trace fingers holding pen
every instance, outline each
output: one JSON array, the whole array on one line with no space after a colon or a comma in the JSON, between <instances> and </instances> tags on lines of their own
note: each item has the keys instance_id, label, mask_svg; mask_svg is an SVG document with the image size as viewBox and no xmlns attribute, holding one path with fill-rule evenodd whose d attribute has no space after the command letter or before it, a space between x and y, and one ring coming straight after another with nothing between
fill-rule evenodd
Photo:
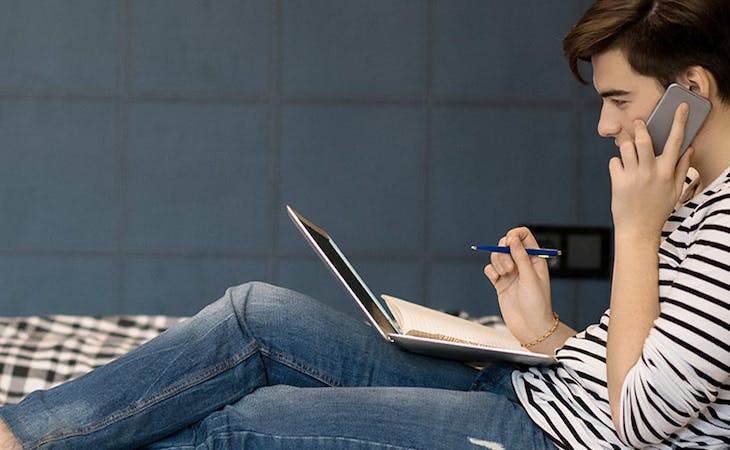
<instances>
[{"instance_id":1,"label":"fingers holding pen","mask_svg":"<svg viewBox=\"0 0 730 450\"><path fill-rule=\"evenodd\" d=\"M509 280L514 273L515 266L509 254L493 252L490 257L490 264L486 265L484 269L484 273L497 290L499 292L504 288L506 280ZM498 241L498 246L505 246L507 242L506 236Z\"/></svg>"},{"instance_id":2,"label":"fingers holding pen","mask_svg":"<svg viewBox=\"0 0 730 450\"><path fill-rule=\"evenodd\" d=\"M513 277L524 271L526 277L535 271L535 265L544 265L546 271L546 264L543 258L528 255L526 248L537 249L539 246L534 236L528 228L524 227L510 229L498 242L498 247L509 247L509 252L493 251L490 256L490 263L484 269L485 274L494 284L503 277ZM536 270L540 270L539 266Z\"/></svg>"},{"instance_id":3,"label":"fingers holding pen","mask_svg":"<svg viewBox=\"0 0 730 450\"><path fill-rule=\"evenodd\" d=\"M519 271L521 266L524 267L532 263L532 258L526 252L527 247L539 248L539 246L529 229L525 227L520 227L509 230L507 234L499 240L498 246L511 248L509 252L493 252L491 255L491 264L496 272L502 276Z\"/></svg>"},{"instance_id":4,"label":"fingers holding pen","mask_svg":"<svg viewBox=\"0 0 730 450\"><path fill-rule=\"evenodd\" d=\"M514 267L514 262L509 254L499 253L491 253L490 261L491 259L491 264L499 275L503 276L513 271ZM498 243L499 246L505 246L507 242L507 237L505 236L500 239Z\"/></svg>"}]
</instances>

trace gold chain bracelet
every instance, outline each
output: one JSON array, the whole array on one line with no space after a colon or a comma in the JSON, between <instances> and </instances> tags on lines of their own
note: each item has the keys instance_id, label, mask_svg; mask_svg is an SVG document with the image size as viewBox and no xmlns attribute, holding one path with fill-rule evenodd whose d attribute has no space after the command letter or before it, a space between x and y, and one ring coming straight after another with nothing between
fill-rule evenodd
<instances>
[{"instance_id":1,"label":"gold chain bracelet","mask_svg":"<svg viewBox=\"0 0 730 450\"><path fill-rule=\"evenodd\" d=\"M553 311L554 321L551 327L544 335L529 343L525 344L521 344L522 348L529 349L538 344L544 341L554 334L557 329L559 325L559 315Z\"/></svg>"}]
</instances>

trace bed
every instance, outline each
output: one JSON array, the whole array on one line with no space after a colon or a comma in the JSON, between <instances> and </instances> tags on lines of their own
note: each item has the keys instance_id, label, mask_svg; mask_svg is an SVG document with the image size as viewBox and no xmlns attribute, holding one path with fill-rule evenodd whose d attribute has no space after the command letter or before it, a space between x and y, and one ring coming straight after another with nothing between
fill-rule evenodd
<instances>
[{"instance_id":1,"label":"bed","mask_svg":"<svg viewBox=\"0 0 730 450\"><path fill-rule=\"evenodd\" d=\"M98 317L63 315L16 317L0 317L0 405L16 403L33 390L47 388L84 374L137 347L183 319L179 317L142 315L126 315Z\"/></svg>"},{"instance_id":2,"label":"bed","mask_svg":"<svg viewBox=\"0 0 730 450\"><path fill-rule=\"evenodd\" d=\"M185 318L159 315L122 315L97 317L72 315L51 315L47 316L12 317L0 317L0 405L17 403L32 391L47 388L82 375L134 349ZM499 316L470 317L465 312L452 312L452 314L489 326L498 327L505 326Z\"/></svg>"}]
</instances>

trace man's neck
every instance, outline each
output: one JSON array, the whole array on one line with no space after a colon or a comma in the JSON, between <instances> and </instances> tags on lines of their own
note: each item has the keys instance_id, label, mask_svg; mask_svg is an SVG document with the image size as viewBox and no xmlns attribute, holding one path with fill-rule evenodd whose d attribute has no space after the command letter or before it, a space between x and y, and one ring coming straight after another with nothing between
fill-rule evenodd
<instances>
[{"instance_id":1,"label":"man's neck","mask_svg":"<svg viewBox=\"0 0 730 450\"><path fill-rule=\"evenodd\" d=\"M693 155L691 164L699 173L702 186L707 186L720 176L724 170L730 166L730 106L725 108L713 110L712 117L703 127L700 134L693 144L695 148L695 154Z\"/></svg>"}]
</instances>

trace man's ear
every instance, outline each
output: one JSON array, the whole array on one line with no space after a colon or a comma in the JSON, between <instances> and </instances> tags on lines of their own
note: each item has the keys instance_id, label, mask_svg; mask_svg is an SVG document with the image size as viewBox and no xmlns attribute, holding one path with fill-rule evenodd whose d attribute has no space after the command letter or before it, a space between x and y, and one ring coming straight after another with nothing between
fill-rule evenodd
<instances>
[{"instance_id":1,"label":"man's ear","mask_svg":"<svg viewBox=\"0 0 730 450\"><path fill-rule=\"evenodd\" d=\"M707 99L711 98L711 94L715 94L716 87L714 82L714 78L711 73L701 66L691 66L683 71L677 80L678 83L689 89L693 92Z\"/></svg>"}]
</instances>

